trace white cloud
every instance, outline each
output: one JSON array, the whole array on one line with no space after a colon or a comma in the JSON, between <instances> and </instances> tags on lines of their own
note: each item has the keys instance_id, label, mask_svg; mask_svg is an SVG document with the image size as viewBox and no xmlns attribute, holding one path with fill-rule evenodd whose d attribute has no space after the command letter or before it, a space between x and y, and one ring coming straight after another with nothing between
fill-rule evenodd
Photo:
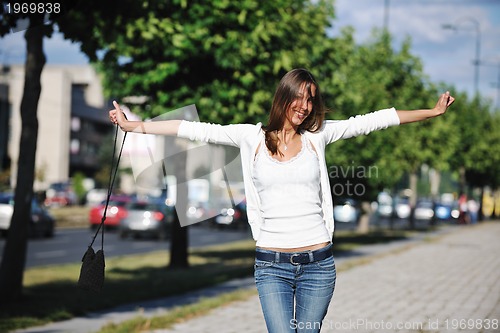
<instances>
[{"instance_id":1,"label":"white cloud","mask_svg":"<svg viewBox=\"0 0 500 333\"><path fill-rule=\"evenodd\" d=\"M462 1L390 0L389 5L389 23L388 27L395 40L395 45L399 45L406 36L410 36L412 43L412 52L423 60L425 71L433 81L444 81L461 89L473 93L474 67L471 62L475 59L477 37L474 24L467 18L473 18L480 24L481 34L480 56L483 61L500 62L500 2L484 1ZM350 25L355 28L355 37L358 42L365 42L370 36L373 27L382 28L384 23L384 8L385 0L335 0L337 18L334 23L335 31L339 31L342 26ZM480 71L480 93L495 99L496 91L490 84L498 80L498 72L492 68L481 66ZM455 31L442 29L442 25L447 23L458 25L459 29Z\"/></svg>"}]
</instances>

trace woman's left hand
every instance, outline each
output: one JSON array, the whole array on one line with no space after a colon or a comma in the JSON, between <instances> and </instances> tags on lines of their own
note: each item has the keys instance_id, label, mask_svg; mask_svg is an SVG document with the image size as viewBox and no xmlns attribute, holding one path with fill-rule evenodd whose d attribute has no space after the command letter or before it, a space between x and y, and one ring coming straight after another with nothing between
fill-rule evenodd
<instances>
[{"instance_id":1,"label":"woman's left hand","mask_svg":"<svg viewBox=\"0 0 500 333\"><path fill-rule=\"evenodd\" d=\"M445 113L448 107L455 101L454 97L450 95L449 91L443 93L440 97L434 108L434 112L435 111L437 115L441 115Z\"/></svg>"}]
</instances>

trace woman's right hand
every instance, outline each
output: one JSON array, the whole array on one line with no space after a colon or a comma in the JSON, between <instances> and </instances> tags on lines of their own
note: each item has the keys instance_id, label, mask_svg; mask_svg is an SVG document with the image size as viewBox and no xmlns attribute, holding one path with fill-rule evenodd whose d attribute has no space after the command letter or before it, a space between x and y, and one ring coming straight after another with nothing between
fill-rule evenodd
<instances>
[{"instance_id":1,"label":"woman's right hand","mask_svg":"<svg viewBox=\"0 0 500 333\"><path fill-rule=\"evenodd\" d=\"M109 111L109 116L110 120L113 124L117 124L124 132L132 132L146 134L155 134L175 136L178 134L178 129L182 120L148 121L148 122L128 120L117 102L113 100L114 109Z\"/></svg>"},{"instance_id":2,"label":"woman's right hand","mask_svg":"<svg viewBox=\"0 0 500 333\"><path fill-rule=\"evenodd\" d=\"M126 131L125 126L127 120L122 110L121 109L119 104L115 101L113 101L113 106L114 104L115 109L109 111L109 117L111 121L113 124L117 124L124 131Z\"/></svg>"}]
</instances>

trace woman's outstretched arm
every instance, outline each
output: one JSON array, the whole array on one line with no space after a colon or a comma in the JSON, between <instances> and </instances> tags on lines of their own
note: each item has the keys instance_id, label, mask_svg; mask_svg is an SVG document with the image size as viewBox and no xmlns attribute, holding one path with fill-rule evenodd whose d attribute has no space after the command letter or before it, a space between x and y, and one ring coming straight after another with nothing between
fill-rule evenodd
<instances>
[{"instance_id":1,"label":"woman's outstretched arm","mask_svg":"<svg viewBox=\"0 0 500 333\"><path fill-rule=\"evenodd\" d=\"M402 124L421 121L438 116L444 114L449 106L453 103L455 99L451 96L448 91L442 94L439 99L434 108L430 109L413 110L409 111L403 110L398 110L396 111L400 120L400 124Z\"/></svg>"},{"instance_id":2,"label":"woman's outstretched arm","mask_svg":"<svg viewBox=\"0 0 500 333\"><path fill-rule=\"evenodd\" d=\"M175 120L155 121L151 122L135 121L130 121L126 119L119 105L116 101L112 101L115 109L109 111L109 116L112 123L118 124L123 131L127 132L131 132L147 134L155 134L175 136L177 135L179 126L182 120Z\"/></svg>"}]
</instances>

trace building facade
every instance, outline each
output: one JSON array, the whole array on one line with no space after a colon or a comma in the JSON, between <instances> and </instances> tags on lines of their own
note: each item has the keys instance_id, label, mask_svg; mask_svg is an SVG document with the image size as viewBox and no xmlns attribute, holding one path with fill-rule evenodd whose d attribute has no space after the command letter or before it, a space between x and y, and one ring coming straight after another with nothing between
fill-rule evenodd
<instances>
[{"instance_id":1,"label":"building facade","mask_svg":"<svg viewBox=\"0 0 500 333\"><path fill-rule=\"evenodd\" d=\"M100 146L113 129L107 114L107 107L102 90L101 81L93 68L88 65L79 66L71 65L46 65L42 71L41 80L42 89L38 105L37 115L39 124L37 146L34 190L45 190L51 183L66 182L78 171L91 178L100 167L97 155ZM20 104L23 96L24 76L24 66L14 65L7 70L4 69L0 89L1 98L0 129L2 133L0 140L0 157L9 162L1 165L10 164L11 186L15 187L16 174L18 166L19 146L21 131Z\"/></svg>"}]
</instances>

